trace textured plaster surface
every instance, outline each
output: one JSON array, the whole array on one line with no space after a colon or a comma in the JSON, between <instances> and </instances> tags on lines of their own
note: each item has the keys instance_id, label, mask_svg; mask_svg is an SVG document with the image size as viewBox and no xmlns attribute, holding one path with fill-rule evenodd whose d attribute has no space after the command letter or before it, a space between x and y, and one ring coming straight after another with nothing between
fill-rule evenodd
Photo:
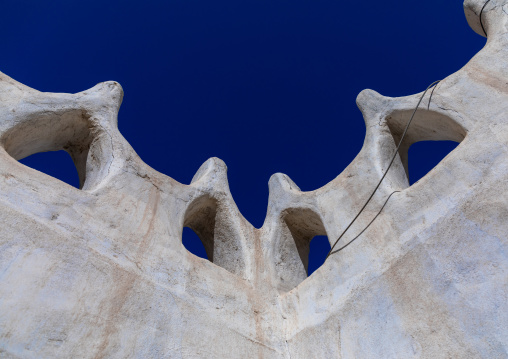
<instances>
[{"instance_id":1,"label":"textured plaster surface","mask_svg":"<svg viewBox=\"0 0 508 359\"><path fill-rule=\"evenodd\" d=\"M356 242L332 257L308 279L306 271L309 242L315 234L336 238L353 218L384 173L403 129L422 94L390 99L368 89L359 94L357 102L367 126L364 146L352 163L330 183L315 191L303 192L284 174L276 174L269 180L270 195L265 224L257 230L240 214L228 188L225 163L214 157L202 165L189 185L182 184L148 167L117 130L117 114L124 95L118 82L105 82L78 94L41 93L0 74L0 358L467 358L508 358L508 1L491 0L481 17L488 36L487 45L465 67L438 83L429 106L429 93L424 99L395 162L375 197L342 241L347 244L374 217L390 193L397 189L379 217ZM454 140L461 144L424 178L409 188L406 173L408 147L421 140ZM21 164L17 160L38 152L65 149L73 159L80 175L81 191ZM201 237L212 263L188 253L181 243L182 228L188 226ZM467 0L464 5L468 22L475 31L484 35L478 18L484 1Z\"/></svg>"}]
</instances>

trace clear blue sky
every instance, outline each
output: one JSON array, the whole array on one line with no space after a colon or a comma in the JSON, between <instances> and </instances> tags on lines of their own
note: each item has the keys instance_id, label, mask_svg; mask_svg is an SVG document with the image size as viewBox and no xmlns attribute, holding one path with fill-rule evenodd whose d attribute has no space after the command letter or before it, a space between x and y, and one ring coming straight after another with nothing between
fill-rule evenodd
<instances>
[{"instance_id":1,"label":"clear blue sky","mask_svg":"<svg viewBox=\"0 0 508 359\"><path fill-rule=\"evenodd\" d=\"M462 0L431 0L421 1L391 0L335 1L325 0L192 0L130 1L126 0L50 1L2 0L0 4L2 19L0 23L0 71L27 85L42 91L78 93L102 81L116 80L124 87L125 95L119 118L120 131L147 164L181 182L189 183L196 170L208 157L217 156L228 164L231 193L243 214L255 227L260 227L265 217L268 195L267 179L275 172L287 173L304 191L319 188L334 178L351 162L362 146L365 130L363 119L355 104L357 93L369 87L384 95L399 96L420 92L435 80L443 78L461 68L484 44L486 40L470 30L463 13ZM444 144L420 149L417 144L410 154L411 182L423 176L452 146ZM35 157L24 162L66 181L76 181L76 174L59 161L45 163Z\"/></svg>"}]
</instances>

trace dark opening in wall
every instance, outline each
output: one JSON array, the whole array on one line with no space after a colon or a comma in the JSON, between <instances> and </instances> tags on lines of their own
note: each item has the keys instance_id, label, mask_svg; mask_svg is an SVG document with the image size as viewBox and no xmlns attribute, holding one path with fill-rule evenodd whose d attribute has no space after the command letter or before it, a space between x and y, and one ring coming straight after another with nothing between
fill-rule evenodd
<instances>
[{"instance_id":1,"label":"dark opening in wall","mask_svg":"<svg viewBox=\"0 0 508 359\"><path fill-rule=\"evenodd\" d=\"M187 210L182 236L182 241L187 250L184 240L188 234L188 238L193 238L198 240L204 248L207 257L199 256L205 258L214 263L215 232L215 228L217 212L217 202L215 199L205 195L193 201ZM194 253L190 250L191 253Z\"/></svg>"},{"instance_id":2,"label":"dark opening in wall","mask_svg":"<svg viewBox=\"0 0 508 359\"><path fill-rule=\"evenodd\" d=\"M324 264L326 257L329 252L331 248L329 241L327 236L315 236L310 243L309 258L307 271L309 276L316 270Z\"/></svg>"},{"instance_id":3,"label":"dark opening in wall","mask_svg":"<svg viewBox=\"0 0 508 359\"><path fill-rule=\"evenodd\" d=\"M422 141L414 144L409 148L408 155L408 162L409 182L411 186L413 184L422 178L441 162L445 157L457 147L459 143L452 141Z\"/></svg>"},{"instance_id":4,"label":"dark opening in wall","mask_svg":"<svg viewBox=\"0 0 508 359\"><path fill-rule=\"evenodd\" d=\"M409 184L410 186L422 178L441 162L467 135L466 130L457 122L452 118L443 113L423 108L419 108L415 114L413 109L399 110L395 111L388 116L386 120L394 141L394 146L398 145L408 123L414 113L413 119L401 144L399 151L399 156L406 173Z\"/></svg>"},{"instance_id":5,"label":"dark opening in wall","mask_svg":"<svg viewBox=\"0 0 508 359\"><path fill-rule=\"evenodd\" d=\"M277 239L274 244L274 256L273 258L278 281L277 286L280 292L288 292L297 286L302 282L324 262L324 256L328 253L323 253L323 248L315 248L316 243L319 247L323 247L320 237L326 238L327 233L320 215L318 211L308 207L299 207L297 208L288 208L281 212L282 221L280 231L276 237ZM311 242L314 249L311 253ZM312 240L316 237L316 241Z\"/></svg>"},{"instance_id":6,"label":"dark opening in wall","mask_svg":"<svg viewBox=\"0 0 508 359\"><path fill-rule=\"evenodd\" d=\"M79 188L80 186L79 178L77 170L71 157L66 151L62 150L58 151L44 152L34 154L18 161L25 165L62 181L74 187Z\"/></svg>"},{"instance_id":7,"label":"dark opening in wall","mask_svg":"<svg viewBox=\"0 0 508 359\"><path fill-rule=\"evenodd\" d=\"M184 227L182 235L182 242L184 246L188 251L197 256L204 259L209 259L206 252L205 248L202 242L196 233L190 228Z\"/></svg>"},{"instance_id":8,"label":"dark opening in wall","mask_svg":"<svg viewBox=\"0 0 508 359\"><path fill-rule=\"evenodd\" d=\"M103 171L107 173L109 168L107 164L112 156L112 146L108 136L105 141L100 140L100 135L104 130L92 123L89 114L82 110L59 110L54 112L45 111L32 113L8 130L4 132L0 141L5 151L14 159L22 163L79 188L90 189L106 176ZM76 185L74 173L78 173L79 185ZM87 171L91 173L90 182L87 178ZM74 170L69 169L75 166Z\"/></svg>"},{"instance_id":9,"label":"dark opening in wall","mask_svg":"<svg viewBox=\"0 0 508 359\"><path fill-rule=\"evenodd\" d=\"M235 220L231 220L231 211L226 208L214 197L204 194L193 199L187 208L185 215L183 226L182 239L184 246L189 251L221 267L234 274L245 277L246 270L244 246L241 230L235 226ZM198 243L198 237L207 255L202 254L198 254L185 242L187 237L194 238L195 248L202 246ZM190 228L194 233L190 233L185 227Z\"/></svg>"}]
</instances>

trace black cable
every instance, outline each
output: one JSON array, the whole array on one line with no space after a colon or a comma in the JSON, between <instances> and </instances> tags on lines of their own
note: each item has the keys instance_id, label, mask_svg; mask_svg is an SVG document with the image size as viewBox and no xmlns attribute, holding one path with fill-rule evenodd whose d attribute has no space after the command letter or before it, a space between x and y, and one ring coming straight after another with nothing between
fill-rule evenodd
<instances>
[{"instance_id":1,"label":"black cable","mask_svg":"<svg viewBox=\"0 0 508 359\"><path fill-rule=\"evenodd\" d=\"M430 110L430 106L434 92L437 86L434 86L434 88L432 90L429 98L427 110Z\"/></svg>"},{"instance_id":2,"label":"black cable","mask_svg":"<svg viewBox=\"0 0 508 359\"><path fill-rule=\"evenodd\" d=\"M374 190L358 213L337 239L331 248L325 260L333 253L335 253L343 249L362 234L378 216L386 205L391 196L398 191L393 192L388 198L383 206L373 219L362 232L346 245L338 250L334 252L333 250L344 235L359 217L371 200L377 191L392 165L396 157L409 128L410 125L424 97L430 88L438 84L442 80L438 80L429 85L420 98L420 99L409 120L401 137L398 145L385 173L384 173ZM430 99L429 101L429 108L430 106Z\"/></svg>"},{"instance_id":3,"label":"black cable","mask_svg":"<svg viewBox=\"0 0 508 359\"><path fill-rule=\"evenodd\" d=\"M488 36L484 27L482 19L482 15L484 10L487 5L491 0L487 0L483 6L481 10L479 18L482 29L485 34L486 37L488 37Z\"/></svg>"},{"instance_id":4,"label":"black cable","mask_svg":"<svg viewBox=\"0 0 508 359\"><path fill-rule=\"evenodd\" d=\"M393 194L401 192L402 191L393 191L389 196L378 213L376 215L366 227L354 238L349 242L337 250L336 250L330 254L334 254L339 252L346 248L348 246L363 234L375 220L380 214L386 205Z\"/></svg>"}]
</instances>

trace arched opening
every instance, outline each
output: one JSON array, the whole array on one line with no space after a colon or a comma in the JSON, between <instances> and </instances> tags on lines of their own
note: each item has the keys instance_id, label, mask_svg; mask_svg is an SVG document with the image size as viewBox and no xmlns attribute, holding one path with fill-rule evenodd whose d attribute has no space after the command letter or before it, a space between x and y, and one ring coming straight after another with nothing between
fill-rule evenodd
<instances>
[{"instance_id":1,"label":"arched opening","mask_svg":"<svg viewBox=\"0 0 508 359\"><path fill-rule=\"evenodd\" d=\"M37 153L21 159L19 162L27 166L39 171L77 188L80 188L80 182L77 170L71 157L66 151L61 150L59 151L54 151Z\"/></svg>"},{"instance_id":2,"label":"arched opening","mask_svg":"<svg viewBox=\"0 0 508 359\"><path fill-rule=\"evenodd\" d=\"M277 275L278 282L277 287L282 292L287 292L293 289L303 281L324 262L323 255L323 247L320 237L326 238L327 233L320 215L313 208L288 208L282 212L282 222L280 227L280 231L276 235L277 240L274 243L274 264ZM311 244L314 238L317 238L317 242L313 244L313 248L317 243L317 250L311 250ZM310 261L312 261L312 266L309 268ZM324 255L326 257L327 251Z\"/></svg>"},{"instance_id":3,"label":"arched opening","mask_svg":"<svg viewBox=\"0 0 508 359\"><path fill-rule=\"evenodd\" d=\"M421 179L435 167L451 152L457 147L459 143L452 141L422 141L413 144L409 149L408 154L408 170L409 184L412 185Z\"/></svg>"},{"instance_id":4,"label":"arched opening","mask_svg":"<svg viewBox=\"0 0 508 359\"><path fill-rule=\"evenodd\" d=\"M43 165L46 169L36 167L41 157L54 157L63 156L60 154L54 155L54 153L62 153L62 150L69 154L76 168L79 178L79 188L86 188L87 173L94 169L86 164L94 136L93 131L94 125L89 122L90 116L85 112L78 109L61 113L32 114L24 121L5 132L0 140L5 150L11 157L20 162L48 174L59 171L55 164L62 161L48 160L54 167ZM91 157L96 161L103 158L108 151L98 141ZM37 155L32 159L24 161L22 160L33 155ZM98 174L92 173L92 177ZM52 177L59 178L58 175Z\"/></svg>"},{"instance_id":5,"label":"arched opening","mask_svg":"<svg viewBox=\"0 0 508 359\"><path fill-rule=\"evenodd\" d=\"M196 198L191 202L186 211L183 226L190 228L201 241L206 252L207 259L211 262L221 267L234 274L245 276L245 258L243 238L241 233L231 220L231 214L228 209L221 205L220 201L213 197L208 195L203 195Z\"/></svg>"},{"instance_id":6,"label":"arched opening","mask_svg":"<svg viewBox=\"0 0 508 359\"><path fill-rule=\"evenodd\" d=\"M316 236L310 241L310 246L308 260L308 265L307 270L308 276L311 276L313 273L315 271L325 263L326 257L330 250L331 246L327 236Z\"/></svg>"},{"instance_id":7,"label":"arched opening","mask_svg":"<svg viewBox=\"0 0 508 359\"><path fill-rule=\"evenodd\" d=\"M209 259L204 246L201 240L197 234L191 229L184 226L182 236L182 243L187 250L191 253L201 258L205 259Z\"/></svg>"},{"instance_id":8,"label":"arched opening","mask_svg":"<svg viewBox=\"0 0 508 359\"><path fill-rule=\"evenodd\" d=\"M212 262L214 262L215 232L217 209L217 202L215 199L208 196L204 196L195 200L189 207L186 213L182 237L182 243L183 241L183 235L190 230L193 235L189 236L191 238L196 237L204 247L206 254L206 258Z\"/></svg>"},{"instance_id":9,"label":"arched opening","mask_svg":"<svg viewBox=\"0 0 508 359\"><path fill-rule=\"evenodd\" d=\"M408 184L411 185L423 177L439 164L443 158L447 156L466 136L466 132L462 126L453 119L442 113L430 110L419 109L415 114L400 147L399 152L400 159L405 170ZM394 112L387 117L387 123L393 137L395 146L399 144L401 137L414 110L402 110Z\"/></svg>"}]
</instances>

